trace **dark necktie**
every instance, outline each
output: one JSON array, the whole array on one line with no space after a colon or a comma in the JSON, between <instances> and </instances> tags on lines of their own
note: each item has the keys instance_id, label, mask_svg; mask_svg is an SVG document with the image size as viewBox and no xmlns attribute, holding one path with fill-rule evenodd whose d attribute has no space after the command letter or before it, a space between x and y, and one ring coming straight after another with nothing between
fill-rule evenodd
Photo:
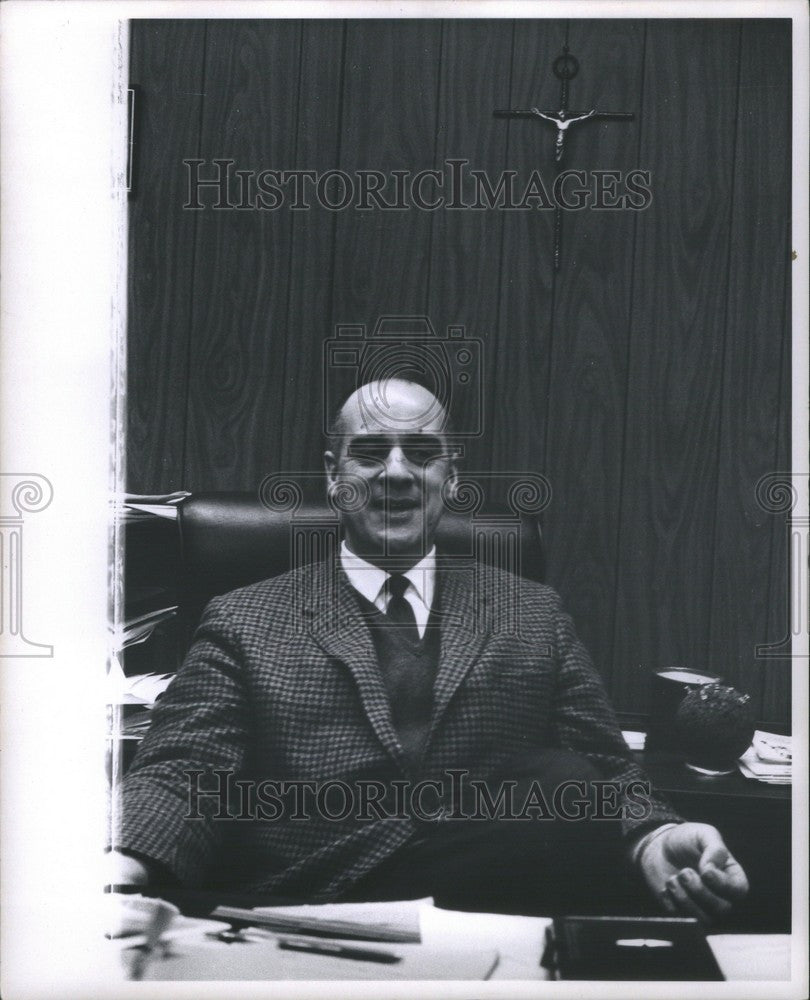
<instances>
[{"instance_id":1,"label":"dark necktie","mask_svg":"<svg viewBox=\"0 0 810 1000\"><path fill-rule=\"evenodd\" d=\"M400 574L392 574L385 583L390 596L386 610L386 615L398 628L396 633L413 642L419 643L420 638L413 609L409 601L405 600L404 593L410 584L407 578Z\"/></svg>"}]
</instances>

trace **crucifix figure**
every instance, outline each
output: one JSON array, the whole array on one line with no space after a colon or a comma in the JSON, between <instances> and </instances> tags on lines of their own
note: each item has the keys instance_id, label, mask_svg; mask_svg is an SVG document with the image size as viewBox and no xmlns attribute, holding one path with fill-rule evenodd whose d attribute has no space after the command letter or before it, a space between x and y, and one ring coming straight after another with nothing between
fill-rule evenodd
<instances>
[{"instance_id":1,"label":"crucifix figure","mask_svg":"<svg viewBox=\"0 0 810 1000\"><path fill-rule=\"evenodd\" d=\"M534 115L550 122L557 126L557 136L555 146L555 161L561 162L564 149L564 139L565 133L570 125L583 120L587 119L596 115L596 111L593 109L586 114L582 114L571 118L566 118L566 112L562 109L558 112L556 117L549 113L542 112L536 108L532 108L531 111Z\"/></svg>"},{"instance_id":2,"label":"crucifix figure","mask_svg":"<svg viewBox=\"0 0 810 1000\"><path fill-rule=\"evenodd\" d=\"M593 108L589 111L573 111L568 108L568 82L577 75L579 68L578 60L569 52L567 44L553 63L553 72L561 82L561 89L559 110L541 110L535 107L528 109L498 109L493 112L496 117L517 118L540 118L556 126L557 131L554 158L559 170L564 154L565 134L572 124L590 119L611 120L633 120L635 116L633 112L599 111ZM562 218L560 206L555 207L554 238L554 269L559 270L561 256L561 240Z\"/></svg>"}]
</instances>

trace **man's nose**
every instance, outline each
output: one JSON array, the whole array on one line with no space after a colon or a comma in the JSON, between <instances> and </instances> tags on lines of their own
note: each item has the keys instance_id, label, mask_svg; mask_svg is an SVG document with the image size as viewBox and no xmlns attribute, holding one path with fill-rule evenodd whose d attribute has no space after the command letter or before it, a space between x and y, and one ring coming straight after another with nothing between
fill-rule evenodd
<instances>
[{"instance_id":1,"label":"man's nose","mask_svg":"<svg viewBox=\"0 0 810 1000\"><path fill-rule=\"evenodd\" d=\"M407 459L402 449L399 445L394 445L391 449L384 464L383 473L387 479L409 479L413 478L413 468Z\"/></svg>"}]
</instances>

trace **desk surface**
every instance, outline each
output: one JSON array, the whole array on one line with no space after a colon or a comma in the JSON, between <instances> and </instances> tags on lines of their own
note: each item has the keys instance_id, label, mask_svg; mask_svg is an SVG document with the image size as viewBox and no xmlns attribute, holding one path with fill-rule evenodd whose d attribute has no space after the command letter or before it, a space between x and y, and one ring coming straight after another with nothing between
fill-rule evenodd
<instances>
[{"instance_id":1,"label":"desk surface","mask_svg":"<svg viewBox=\"0 0 810 1000\"><path fill-rule=\"evenodd\" d=\"M550 974L539 965L546 929L551 922L548 918L448 911L426 906L420 913L423 943L446 947L455 946L496 948L501 957L490 979L495 980L547 980ZM709 935L708 939L723 974L730 980L767 981L771 980L784 981L790 978L790 935L723 934Z\"/></svg>"},{"instance_id":2,"label":"desk surface","mask_svg":"<svg viewBox=\"0 0 810 1000\"><path fill-rule=\"evenodd\" d=\"M499 958L489 980L534 981L549 979L549 974L540 964L549 918L442 910L425 901L417 903L423 944L417 947L444 952L498 952ZM791 939L789 935L724 934L708 936L708 941L727 980L748 981L787 981L790 977ZM233 957L232 949L238 946L206 938L203 929L182 935L175 947L204 945L206 960L215 950ZM364 967L356 978L386 979L384 966L363 962ZM124 979L124 964L121 960L121 942L107 942L111 968L115 963L111 956L115 952L120 979ZM159 966L161 959L155 958L148 978L161 978ZM275 943L269 939L249 947L266 947L275 953ZM216 963L206 961L206 967L216 968ZM230 977L218 976L222 981Z\"/></svg>"},{"instance_id":3,"label":"desk surface","mask_svg":"<svg viewBox=\"0 0 810 1000\"><path fill-rule=\"evenodd\" d=\"M772 785L746 778L737 770L728 775L717 777L703 776L688 769L677 755L663 752L635 752L634 756L650 777L655 787L664 793L677 792L710 796L714 798L728 797L767 800L788 805L791 800L791 785Z\"/></svg>"}]
</instances>

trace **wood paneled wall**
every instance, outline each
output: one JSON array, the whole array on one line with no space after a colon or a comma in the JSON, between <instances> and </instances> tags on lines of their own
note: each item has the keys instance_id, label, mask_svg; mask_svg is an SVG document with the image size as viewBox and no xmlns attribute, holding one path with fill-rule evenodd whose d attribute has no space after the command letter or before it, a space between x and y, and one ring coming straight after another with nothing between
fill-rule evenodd
<instances>
[{"instance_id":1,"label":"wood paneled wall","mask_svg":"<svg viewBox=\"0 0 810 1000\"><path fill-rule=\"evenodd\" d=\"M133 491L254 489L267 472L318 468L322 449L322 348L337 323L372 323L381 314L428 314L438 330L457 323L482 341L486 436L469 445L472 470L540 470L552 483L553 500L545 515L549 581L560 590L621 711L644 712L649 671L675 665L712 669L752 694L761 722L784 724L789 714L789 660L756 659L755 644L779 641L787 632L785 520L758 507L754 488L763 474L788 469L790 434L789 214L791 35L787 21L137 21L132 24L131 79L139 88L136 195L130 203L130 257L128 486ZM588 123L567 133L566 165L579 169L649 169L653 200L644 212L566 212L562 269L555 274L551 258L553 213L544 211L187 210L187 159L235 159L237 169L418 170L458 157L495 177L504 169L553 177L553 130L535 121L494 119L495 107L557 107L559 87L550 66L566 40L581 64L571 88L571 105L635 111L636 121Z\"/></svg>"}]
</instances>

